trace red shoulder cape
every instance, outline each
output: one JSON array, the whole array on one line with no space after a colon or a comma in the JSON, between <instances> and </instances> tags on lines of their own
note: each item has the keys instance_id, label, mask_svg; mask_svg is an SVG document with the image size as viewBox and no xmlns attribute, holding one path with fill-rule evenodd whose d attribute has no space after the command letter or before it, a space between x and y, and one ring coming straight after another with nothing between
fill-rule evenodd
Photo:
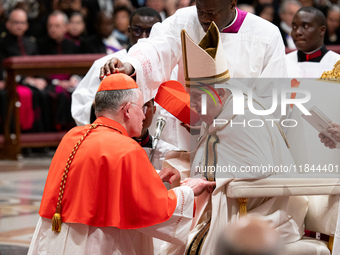
<instances>
[{"instance_id":1,"label":"red shoulder cape","mask_svg":"<svg viewBox=\"0 0 340 255\"><path fill-rule=\"evenodd\" d=\"M166 221L172 216L177 204L177 198L172 190L167 190L149 160L146 153L139 144L129 137L127 131L118 122L102 117L97 119L94 123L100 123L117 128L120 132L107 127L98 126L86 137L76 153L69 170L62 203L62 221L70 223L80 223L93 226L102 227L112 226L122 229L133 229L146 227ZM61 179L68 159L74 146L91 126L75 127L65 135L56 152L51 164L46 182L39 213L41 217L52 219L56 209Z\"/></svg>"}]
</instances>

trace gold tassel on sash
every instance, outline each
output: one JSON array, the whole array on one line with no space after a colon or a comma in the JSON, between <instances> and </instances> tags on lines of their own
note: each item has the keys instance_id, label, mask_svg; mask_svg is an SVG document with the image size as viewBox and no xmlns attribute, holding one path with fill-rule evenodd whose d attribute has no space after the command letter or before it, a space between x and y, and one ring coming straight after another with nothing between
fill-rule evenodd
<instances>
[{"instance_id":1,"label":"gold tassel on sash","mask_svg":"<svg viewBox=\"0 0 340 255\"><path fill-rule=\"evenodd\" d=\"M64 192L67 178L70 166L75 155L79 147L85 138L91 131L99 126L102 126L110 128L122 133L121 131L116 128L107 125L101 124L91 124L90 127L84 135L77 143L74 147L67 161L66 165L60 185L60 189L58 199L56 210L56 211L52 219L52 231L54 231L58 233L61 231L62 218L61 211L61 205Z\"/></svg>"},{"instance_id":2,"label":"gold tassel on sash","mask_svg":"<svg viewBox=\"0 0 340 255\"><path fill-rule=\"evenodd\" d=\"M59 207L57 207L56 212L53 217L52 220L52 231L54 231L59 233L61 230L61 222L62 224L61 215L61 208Z\"/></svg>"}]
</instances>

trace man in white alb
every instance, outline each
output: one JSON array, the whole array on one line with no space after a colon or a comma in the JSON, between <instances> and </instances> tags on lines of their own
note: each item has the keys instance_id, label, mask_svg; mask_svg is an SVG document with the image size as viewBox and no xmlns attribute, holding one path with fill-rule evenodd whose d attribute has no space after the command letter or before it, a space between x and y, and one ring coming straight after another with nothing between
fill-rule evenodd
<instances>
[{"instance_id":1,"label":"man in white alb","mask_svg":"<svg viewBox=\"0 0 340 255\"><path fill-rule=\"evenodd\" d=\"M292 37L297 49L297 50L287 54L286 59L288 76L294 78L320 78L323 72L327 70L331 70L336 62L340 59L340 55L327 49L324 44L324 38L326 31L326 19L323 13L319 10L313 7L301 7L294 16L292 24Z\"/></svg>"},{"instance_id":2,"label":"man in white alb","mask_svg":"<svg viewBox=\"0 0 340 255\"><path fill-rule=\"evenodd\" d=\"M130 49L127 57L123 59L124 64L116 59L106 62L101 71L101 77L118 71L131 75L135 74L146 101L154 97L160 84L165 81L169 80L172 69L178 64L178 75L177 80L184 85L184 76L183 71L180 33L183 28L189 33L194 42L198 43L202 39L209 27L210 23L214 21L221 33L221 39L225 55L225 59L229 67L230 77L235 78L279 78L287 76L284 58L285 54L285 48L278 28L271 23L255 15L243 11L236 8L237 0L197 0L195 6L180 9L172 16L154 26L149 38L141 40ZM272 84L247 84L261 97L271 99L272 92L271 90ZM181 145L177 146L182 149Z\"/></svg>"}]
</instances>

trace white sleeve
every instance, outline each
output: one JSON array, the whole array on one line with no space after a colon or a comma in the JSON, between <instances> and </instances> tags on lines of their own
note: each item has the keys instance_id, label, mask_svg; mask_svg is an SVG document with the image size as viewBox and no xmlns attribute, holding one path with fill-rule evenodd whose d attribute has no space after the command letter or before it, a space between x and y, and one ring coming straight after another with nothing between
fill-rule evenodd
<instances>
[{"instance_id":1,"label":"white sleeve","mask_svg":"<svg viewBox=\"0 0 340 255\"><path fill-rule=\"evenodd\" d=\"M177 205L175 210L173 214L170 219L165 222L152 226L145 228L138 229L143 233L157 238L168 242L177 244L181 245L185 244L189 233L192 222L194 205L194 195L192 189L188 187L182 186L184 187L178 187L173 189L177 197Z\"/></svg>"},{"instance_id":2,"label":"white sleeve","mask_svg":"<svg viewBox=\"0 0 340 255\"><path fill-rule=\"evenodd\" d=\"M121 51L108 55L97 60L94 63L83 79L81 80L76 89L72 94L72 99L71 110L72 116L78 126L89 124L90 120L91 106L95 98L96 93L100 83L99 74L100 76L100 68L110 59L114 57L121 59L127 54L126 50L121 50Z\"/></svg>"},{"instance_id":3,"label":"white sleeve","mask_svg":"<svg viewBox=\"0 0 340 255\"><path fill-rule=\"evenodd\" d=\"M254 92L263 100L264 106L268 109L272 106L273 90L274 86L275 88L280 89L283 82L279 82L279 79L286 78L288 77L287 72L285 52L285 48L282 39L281 34L277 28L275 33L271 42L266 50L262 71L260 77L258 77L263 79L255 79L253 86L255 87ZM280 118L279 114L274 112L274 116Z\"/></svg>"},{"instance_id":4,"label":"white sleeve","mask_svg":"<svg viewBox=\"0 0 340 255\"><path fill-rule=\"evenodd\" d=\"M273 34L272 40L268 46L266 50L266 52L263 65L263 69L261 73L261 78L286 78L287 76L287 71L285 57L285 47L280 33L278 28L277 27L274 36Z\"/></svg>"},{"instance_id":5,"label":"white sleeve","mask_svg":"<svg viewBox=\"0 0 340 255\"><path fill-rule=\"evenodd\" d=\"M182 20L180 15L176 12L175 14L161 23L156 23L153 27L149 38L139 40L129 51L128 56L124 58L124 62L128 62L135 68L137 83L141 89L144 96L144 100L147 101L154 97L160 84L166 80L170 80L172 71L177 64L181 57L181 43L180 34L181 26L179 24Z\"/></svg>"}]
</instances>

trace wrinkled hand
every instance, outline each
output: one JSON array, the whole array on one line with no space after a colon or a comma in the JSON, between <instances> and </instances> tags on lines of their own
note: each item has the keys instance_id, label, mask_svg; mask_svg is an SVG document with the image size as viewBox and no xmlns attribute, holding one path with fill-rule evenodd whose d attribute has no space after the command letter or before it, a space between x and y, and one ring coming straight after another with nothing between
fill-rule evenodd
<instances>
[{"instance_id":1,"label":"wrinkled hand","mask_svg":"<svg viewBox=\"0 0 340 255\"><path fill-rule=\"evenodd\" d=\"M327 133L329 133L329 137L326 136L320 133L319 135L319 139L320 137L322 144L323 142L325 146L330 148L331 149L337 148L336 147L336 145L334 141L329 138L330 137L334 139L335 141L340 142L340 124L334 123L329 123L333 126L327 129Z\"/></svg>"},{"instance_id":2,"label":"wrinkled hand","mask_svg":"<svg viewBox=\"0 0 340 255\"><path fill-rule=\"evenodd\" d=\"M159 173L159 175L163 182L169 182L170 184L176 181L180 181L181 176L178 170L172 167L165 167L167 168L163 168Z\"/></svg>"},{"instance_id":3,"label":"wrinkled hand","mask_svg":"<svg viewBox=\"0 0 340 255\"><path fill-rule=\"evenodd\" d=\"M193 191L195 196L198 196L202 194L205 190L210 193L212 193L216 185L216 182L213 182L209 181L204 178L187 178L181 182L181 186L189 186Z\"/></svg>"},{"instance_id":4,"label":"wrinkled hand","mask_svg":"<svg viewBox=\"0 0 340 255\"><path fill-rule=\"evenodd\" d=\"M112 58L105 63L104 66L101 67L100 72L100 80L101 80L106 76L116 73L124 73L128 75L129 75L133 74L134 70L134 69L131 64L122 62L117 58Z\"/></svg>"}]
</instances>

